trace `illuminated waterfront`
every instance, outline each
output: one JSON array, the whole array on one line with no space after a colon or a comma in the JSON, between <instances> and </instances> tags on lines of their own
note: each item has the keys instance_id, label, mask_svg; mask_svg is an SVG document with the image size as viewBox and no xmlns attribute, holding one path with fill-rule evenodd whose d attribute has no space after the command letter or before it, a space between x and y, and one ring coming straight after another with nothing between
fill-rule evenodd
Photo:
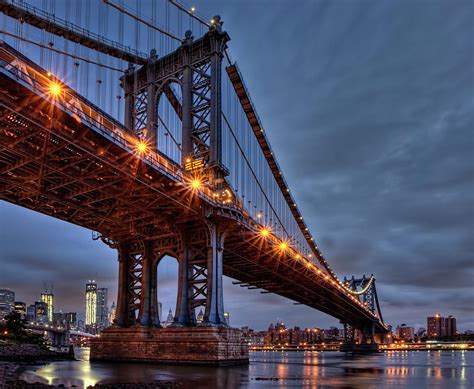
<instances>
[{"instance_id":1,"label":"illuminated waterfront","mask_svg":"<svg viewBox=\"0 0 474 389\"><path fill-rule=\"evenodd\" d=\"M251 353L251 362L249 366L219 368L153 365L152 364L90 363L87 359L89 350L83 349L78 354L83 360L75 362L65 361L53 363L23 372L22 378L32 382L39 381L50 384L70 386L75 385L80 388L99 383L112 383L127 382L144 383L159 380L169 380L183 382L183 388L236 388L277 387L372 388L471 388L474 377L474 353L469 351L394 351L357 357L349 357L339 352L257 352Z\"/></svg>"}]
</instances>

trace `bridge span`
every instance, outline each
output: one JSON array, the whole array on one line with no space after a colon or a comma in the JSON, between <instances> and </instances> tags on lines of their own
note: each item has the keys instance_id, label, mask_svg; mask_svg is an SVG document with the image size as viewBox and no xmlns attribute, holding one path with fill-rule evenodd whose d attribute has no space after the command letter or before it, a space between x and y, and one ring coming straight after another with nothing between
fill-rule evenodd
<instances>
[{"instance_id":1,"label":"bridge span","mask_svg":"<svg viewBox=\"0 0 474 389\"><path fill-rule=\"evenodd\" d=\"M352 345L355 339L375 345L375 336L387 333L378 302L374 277L341 281L334 274L311 236L275 158L236 63L223 64L229 38L216 16L206 33L196 40L189 31L176 50L160 58L152 51L147 58L137 57L135 66L130 64L120 78L124 94L124 123L112 116L5 42L0 43L0 199L93 230L97 238L118 251L119 274L116 324L93 342L92 357L99 359L123 359L223 363L248 361L248 351L237 330L225 326L222 278L224 274L243 287L262 289L263 293L274 293L322 311L340 320L345 326L347 343ZM168 329L159 329L157 302L157 265L167 255L177 258L179 265L179 284L174 325ZM163 150L161 128L167 129L168 138L174 132L160 114L160 105L166 98L179 124L174 136L179 140L171 151ZM227 112L222 102L224 89L236 99L237 108ZM14 2L2 0L0 10L15 18ZM201 307L205 310L203 325L197 325L195 309ZM246 120L242 123L234 118L239 115Z\"/></svg>"}]
</instances>

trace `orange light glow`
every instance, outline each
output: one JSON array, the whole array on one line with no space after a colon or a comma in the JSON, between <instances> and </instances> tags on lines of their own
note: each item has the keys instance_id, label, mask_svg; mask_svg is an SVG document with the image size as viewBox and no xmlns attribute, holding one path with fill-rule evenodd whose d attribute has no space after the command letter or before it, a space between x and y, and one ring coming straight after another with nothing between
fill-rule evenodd
<instances>
[{"instance_id":1,"label":"orange light glow","mask_svg":"<svg viewBox=\"0 0 474 389\"><path fill-rule=\"evenodd\" d=\"M200 188L202 184L200 180L198 179L193 179L191 183L191 187L194 189L198 189Z\"/></svg>"},{"instance_id":2,"label":"orange light glow","mask_svg":"<svg viewBox=\"0 0 474 389\"><path fill-rule=\"evenodd\" d=\"M61 87L58 83L52 82L49 87L49 90L50 94L54 96L58 96L61 92Z\"/></svg>"},{"instance_id":3,"label":"orange light glow","mask_svg":"<svg viewBox=\"0 0 474 389\"><path fill-rule=\"evenodd\" d=\"M288 247L288 246L286 242L282 242L279 244L279 248L282 250L286 250Z\"/></svg>"},{"instance_id":4,"label":"orange light glow","mask_svg":"<svg viewBox=\"0 0 474 389\"><path fill-rule=\"evenodd\" d=\"M295 256L296 259L301 259L301 256L298 252Z\"/></svg>"},{"instance_id":5,"label":"orange light glow","mask_svg":"<svg viewBox=\"0 0 474 389\"><path fill-rule=\"evenodd\" d=\"M260 231L260 235L264 237L265 237L269 236L270 232L269 229L265 228L262 228Z\"/></svg>"},{"instance_id":6,"label":"orange light glow","mask_svg":"<svg viewBox=\"0 0 474 389\"><path fill-rule=\"evenodd\" d=\"M136 146L136 148L139 153L143 153L147 152L148 148L147 144L143 141L139 141Z\"/></svg>"}]
</instances>

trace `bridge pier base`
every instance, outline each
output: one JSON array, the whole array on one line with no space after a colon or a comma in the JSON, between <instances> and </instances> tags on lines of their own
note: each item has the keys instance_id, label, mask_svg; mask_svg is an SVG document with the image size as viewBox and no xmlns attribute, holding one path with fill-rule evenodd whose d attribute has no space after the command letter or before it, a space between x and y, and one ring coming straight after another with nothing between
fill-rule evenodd
<instances>
[{"instance_id":1,"label":"bridge pier base","mask_svg":"<svg viewBox=\"0 0 474 389\"><path fill-rule=\"evenodd\" d=\"M225 365L248 364L249 360L247 343L242 339L240 330L226 327L181 327L151 328L139 326L134 326L127 328L112 327L102 332L100 336L91 340L91 350L90 359L97 361L125 361L150 362L168 364Z\"/></svg>"}]
</instances>

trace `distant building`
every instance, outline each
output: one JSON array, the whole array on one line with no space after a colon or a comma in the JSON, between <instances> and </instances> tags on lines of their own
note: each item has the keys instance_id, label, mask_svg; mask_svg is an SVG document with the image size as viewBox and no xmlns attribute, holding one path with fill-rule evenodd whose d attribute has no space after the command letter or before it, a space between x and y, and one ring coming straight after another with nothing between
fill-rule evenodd
<instances>
[{"instance_id":1,"label":"distant building","mask_svg":"<svg viewBox=\"0 0 474 389\"><path fill-rule=\"evenodd\" d=\"M225 324L229 326L230 324L230 316L229 312L224 312L224 320Z\"/></svg>"},{"instance_id":2,"label":"distant building","mask_svg":"<svg viewBox=\"0 0 474 389\"><path fill-rule=\"evenodd\" d=\"M202 310L201 308L197 316L196 320L197 324L199 324L203 322L204 318L204 314Z\"/></svg>"},{"instance_id":3,"label":"distant building","mask_svg":"<svg viewBox=\"0 0 474 389\"><path fill-rule=\"evenodd\" d=\"M427 334L427 332L425 328L421 327L417 330L416 335L419 338L425 337Z\"/></svg>"},{"instance_id":4,"label":"distant building","mask_svg":"<svg viewBox=\"0 0 474 389\"><path fill-rule=\"evenodd\" d=\"M108 319L109 324L113 324L116 316L116 307L115 302L113 302L109 310Z\"/></svg>"},{"instance_id":5,"label":"distant building","mask_svg":"<svg viewBox=\"0 0 474 389\"><path fill-rule=\"evenodd\" d=\"M453 336L457 335L457 331L456 318L455 318L451 315L446 318L445 317L446 325L445 323L446 332L446 336Z\"/></svg>"},{"instance_id":6,"label":"distant building","mask_svg":"<svg viewBox=\"0 0 474 389\"><path fill-rule=\"evenodd\" d=\"M23 302L19 302L19 301L14 303L14 312L20 315L20 316L22 320L26 319L27 315L27 308L25 303Z\"/></svg>"},{"instance_id":7,"label":"distant building","mask_svg":"<svg viewBox=\"0 0 474 389\"><path fill-rule=\"evenodd\" d=\"M436 337L453 336L457 335L456 320L453 316L446 317L448 318L442 317L439 313L433 317L427 317L427 335L430 337Z\"/></svg>"},{"instance_id":8,"label":"distant building","mask_svg":"<svg viewBox=\"0 0 474 389\"><path fill-rule=\"evenodd\" d=\"M48 305L47 306L47 318L49 322L53 322L54 304L54 297L53 293L49 293L45 291L45 292L41 294L41 302L43 302Z\"/></svg>"},{"instance_id":9,"label":"distant building","mask_svg":"<svg viewBox=\"0 0 474 389\"><path fill-rule=\"evenodd\" d=\"M411 341L412 340L413 340L415 336L414 331L414 327L407 326L406 324L402 324L399 326L397 326L396 331L396 335L398 339L407 340Z\"/></svg>"},{"instance_id":10,"label":"distant building","mask_svg":"<svg viewBox=\"0 0 474 389\"><path fill-rule=\"evenodd\" d=\"M174 321L174 317L171 309L170 307L169 312L166 321L165 321L160 324L164 327L166 327L170 326Z\"/></svg>"},{"instance_id":11,"label":"distant building","mask_svg":"<svg viewBox=\"0 0 474 389\"><path fill-rule=\"evenodd\" d=\"M0 289L0 321L3 320L8 315L14 311L15 303L15 292L12 291L8 289Z\"/></svg>"},{"instance_id":12,"label":"distant building","mask_svg":"<svg viewBox=\"0 0 474 389\"><path fill-rule=\"evenodd\" d=\"M108 288L97 288L97 317L96 321L98 329L101 330L105 328L109 325L108 314Z\"/></svg>"},{"instance_id":13,"label":"distant building","mask_svg":"<svg viewBox=\"0 0 474 389\"><path fill-rule=\"evenodd\" d=\"M53 320L56 325L59 325L69 329L77 329L77 313L75 312L70 312L66 313L60 312L55 312L53 315Z\"/></svg>"},{"instance_id":14,"label":"distant building","mask_svg":"<svg viewBox=\"0 0 474 389\"><path fill-rule=\"evenodd\" d=\"M36 305L32 304L27 307L27 315L26 317L27 321L32 322L36 320L36 313L35 306Z\"/></svg>"},{"instance_id":15,"label":"distant building","mask_svg":"<svg viewBox=\"0 0 474 389\"><path fill-rule=\"evenodd\" d=\"M46 323L49 321L48 318L48 304L42 301L36 301L34 305L34 321L41 323Z\"/></svg>"},{"instance_id":16,"label":"distant building","mask_svg":"<svg viewBox=\"0 0 474 389\"><path fill-rule=\"evenodd\" d=\"M86 285L86 309L85 326L88 331L92 333L95 333L97 329L96 327L97 321L97 285L94 281L90 281Z\"/></svg>"}]
</instances>

